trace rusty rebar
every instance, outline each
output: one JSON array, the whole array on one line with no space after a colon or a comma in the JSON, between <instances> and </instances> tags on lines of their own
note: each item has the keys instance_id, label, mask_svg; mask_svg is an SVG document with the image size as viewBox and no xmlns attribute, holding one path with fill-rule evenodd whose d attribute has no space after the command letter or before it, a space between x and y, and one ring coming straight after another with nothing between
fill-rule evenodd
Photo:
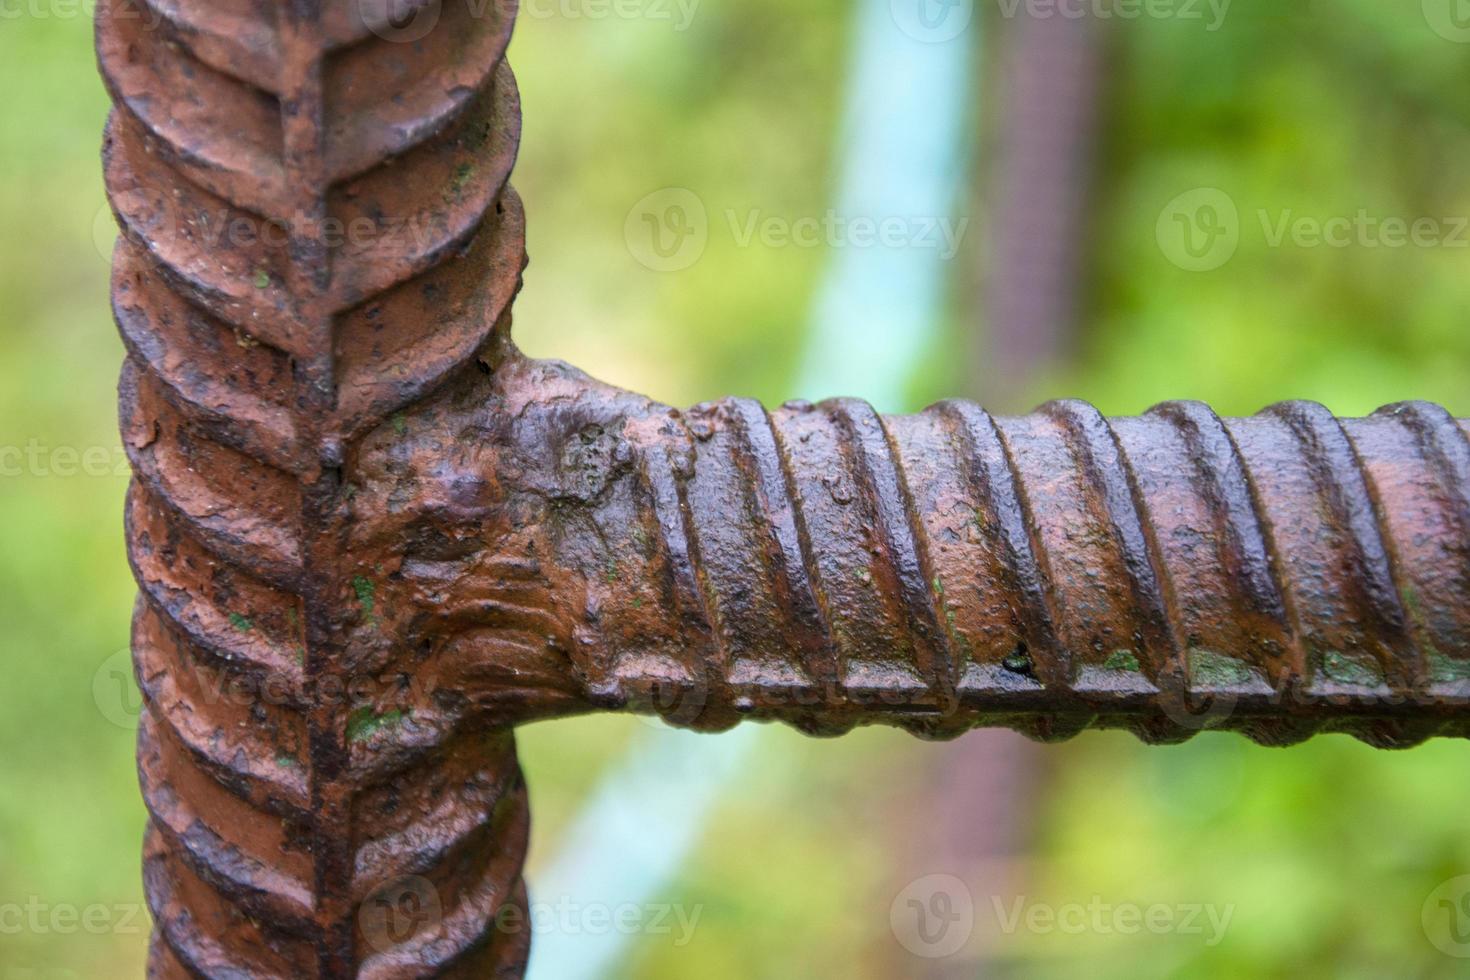
<instances>
[{"instance_id":1,"label":"rusty rebar","mask_svg":"<svg viewBox=\"0 0 1470 980\"><path fill-rule=\"evenodd\" d=\"M376 626L373 592L383 556L363 554L352 541L360 439L476 367L476 354L507 312L525 258L521 207L505 182L517 149L520 107L504 57L514 11L507 4L299 2L104 0L98 12L98 63L116 104L105 142L106 185L124 235L114 262L114 308L129 355L121 387L123 432L137 473L128 508L130 555L142 591L134 631L135 663L148 706L139 735L139 764L151 821L144 872L156 928L151 970L156 976L390 976L436 971L518 976L528 948L525 933L488 938L487 925L503 907L524 905L525 795L510 734L502 726L423 732L393 752L370 749L371 736L398 721L372 703L414 675L419 651L399 649ZM367 934L361 912L381 883L410 873L432 884L443 927L400 943Z\"/></svg>"},{"instance_id":2,"label":"rusty rebar","mask_svg":"<svg viewBox=\"0 0 1470 980\"><path fill-rule=\"evenodd\" d=\"M513 13L504 6L409 3L366 19L356 3L284 3L106 0L98 14L98 61L116 103L104 151L109 195L124 233L114 263L114 312L129 353L120 389L122 428L136 475L128 501L129 554L140 586L133 655L146 702L138 761L150 821L145 860L155 976L519 976L526 958L524 863L528 814L510 728L525 721L592 710L639 709L710 731L748 718L787 721L820 735L881 721L940 738L976 725L1008 725L1047 740L1110 724L1162 741L1221 726L1274 745L1336 729L1384 746L1466 731L1470 668L1470 468L1467 424L1423 404L1340 422L1318 406L1290 403L1251 419L1222 420L1190 403L1110 422L1082 403L1056 403L1027 418L995 418L962 401L890 419L853 400L766 409L738 398L679 412L514 350L507 313L525 260L521 207L507 184L520 124L513 79L502 61ZM412 929L394 930L382 915L407 910Z\"/></svg>"},{"instance_id":3,"label":"rusty rebar","mask_svg":"<svg viewBox=\"0 0 1470 980\"><path fill-rule=\"evenodd\" d=\"M1183 738L1205 727L1235 728L1266 744L1288 744L1320 730L1346 731L1375 745L1409 745L1435 734L1464 734L1470 673L1470 448L1463 424L1430 404L1397 405L1366 419L1339 420L1315 403L1284 403L1252 418L1223 420L1199 403L1165 403L1142 417L1107 420L1084 402L1057 402L1028 417L993 418L970 402L944 402L916 416L881 417L863 402L791 403L774 412L737 398L678 412L596 384L562 366L513 360L498 369L508 423L484 437L514 452L514 464L497 463L514 552L550 557L580 592L568 636L568 665L580 688L573 700L541 710L635 707L695 728L722 729L744 718L788 721L814 734L838 734L859 723L892 722L925 736L950 737L978 724L1005 724L1047 740L1095 726L1127 727L1151 742ZM421 490L433 456L414 457L403 478Z\"/></svg>"}]
</instances>

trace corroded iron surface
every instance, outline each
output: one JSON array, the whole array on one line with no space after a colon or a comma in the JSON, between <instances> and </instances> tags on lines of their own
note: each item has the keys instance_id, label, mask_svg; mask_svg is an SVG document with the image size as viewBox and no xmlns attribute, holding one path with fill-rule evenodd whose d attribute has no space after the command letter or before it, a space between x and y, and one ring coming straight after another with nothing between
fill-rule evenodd
<instances>
[{"instance_id":1,"label":"corroded iron surface","mask_svg":"<svg viewBox=\"0 0 1470 980\"><path fill-rule=\"evenodd\" d=\"M496 463L529 553L551 554L584 591L569 666L594 706L655 711L674 723L719 730L745 717L788 721L814 734L839 734L858 723L893 722L926 737L950 737L978 724L1008 725L1040 739L1065 738L1087 727L1126 727L1149 741L1180 740L1204 728L1234 728L1265 744L1287 744L1323 730L1344 731L1379 746L1410 745L1436 734L1464 735L1470 722L1470 451L1464 423L1427 404L1393 406L1367 419L1339 420L1314 403L1283 403L1253 418L1221 420L1199 403L1168 403L1139 418L1105 419L1086 403L1056 402L1025 418L992 418L974 404L947 401L915 416L880 417L862 402L792 403L770 413L754 402L730 399L679 413L592 384L564 367L516 361L486 383L510 388L500 441L515 449L515 464Z\"/></svg>"},{"instance_id":2,"label":"corroded iron surface","mask_svg":"<svg viewBox=\"0 0 1470 980\"><path fill-rule=\"evenodd\" d=\"M1183 402L1111 422L1083 403L1055 403L1026 418L993 418L967 402L885 419L855 400L766 409L737 398L678 412L514 350L507 313L525 260L521 207L507 183L520 127L514 82L503 60L513 12L503 4L323 5L214 0L105 0L99 12L98 61L116 104L105 143L108 191L124 233L114 263L114 311L129 353L120 388L122 431L136 473L127 508L130 556L140 587L133 652L146 703L138 759L150 820L144 872L156 926L150 970L159 977L519 976L526 958L526 799L510 732L517 723L594 710L654 711L675 724L716 731L746 718L785 721L824 736L876 721L943 738L977 725L1007 725L1046 740L1113 725L1159 742L1222 727L1277 745L1332 729L1392 747L1470 726L1470 446L1466 426L1431 405L1402 405L1353 421L1298 402L1232 421Z\"/></svg>"},{"instance_id":3,"label":"corroded iron surface","mask_svg":"<svg viewBox=\"0 0 1470 980\"><path fill-rule=\"evenodd\" d=\"M127 506L131 561L141 590L134 631L135 668L148 705L139 738L139 767L150 820L144 872L156 924L151 969L156 976L519 976L528 946L526 930L491 930L497 915L524 908L525 791L505 721L467 705L456 684L433 686L436 601L416 608L421 643L404 647L386 587L405 556L367 547L407 504L381 502L363 478L380 464L361 456L365 437L402 430L423 398L487 368L476 357L507 313L525 259L521 205L506 184L520 133L517 89L503 60L514 12L509 4L102 0L96 53L114 104L103 153L110 200L124 233L114 261L114 312L129 354L121 385L121 425L136 475ZM492 559L502 592L531 588L524 565ZM414 503L458 513L457 489L447 499Z\"/></svg>"}]
</instances>

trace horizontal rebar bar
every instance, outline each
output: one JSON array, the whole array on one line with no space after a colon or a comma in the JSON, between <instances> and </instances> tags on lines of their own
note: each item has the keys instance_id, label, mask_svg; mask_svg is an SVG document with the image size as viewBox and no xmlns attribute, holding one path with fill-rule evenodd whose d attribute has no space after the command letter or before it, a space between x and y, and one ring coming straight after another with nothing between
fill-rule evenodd
<instances>
[{"instance_id":1,"label":"horizontal rebar bar","mask_svg":"<svg viewBox=\"0 0 1470 980\"><path fill-rule=\"evenodd\" d=\"M1054 402L1030 417L994 418L968 402L945 402L917 416L881 417L862 402L792 403L770 413L753 401L726 400L681 413L587 386L568 408L524 406L504 436L514 446L527 499L506 498L542 524L557 565L577 569L584 609L570 609L573 671L594 705L648 709L694 727L720 728L745 717L782 719L815 733L835 733L862 722L891 721L930 736L952 735L978 724L1004 724L1049 739L1093 726L1127 726L1149 740L1171 740L1208 727L1232 728L1274 745L1337 729L1379 745L1411 744L1434 734L1464 734L1470 695L1470 447L1463 423L1427 403L1393 406L1365 419L1336 419L1318 404L1286 402L1249 419L1222 419L1198 403L1168 403L1139 418L1107 419L1083 402ZM542 393L585 384L556 366L529 363L504 373L508 388Z\"/></svg>"}]
</instances>

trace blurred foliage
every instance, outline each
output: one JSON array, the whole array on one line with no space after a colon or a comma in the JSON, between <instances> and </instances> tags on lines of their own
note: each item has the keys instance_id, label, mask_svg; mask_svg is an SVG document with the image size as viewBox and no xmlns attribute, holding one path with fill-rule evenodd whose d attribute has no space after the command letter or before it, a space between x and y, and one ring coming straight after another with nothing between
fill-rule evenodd
<instances>
[{"instance_id":1,"label":"blurred foliage","mask_svg":"<svg viewBox=\"0 0 1470 980\"><path fill-rule=\"evenodd\" d=\"M1202 397L1227 413L1247 413L1282 397L1315 397L1342 414L1409 397L1429 397L1470 416L1470 285L1464 248L1271 247L1257 215L1470 216L1470 186L1449 167L1470 157L1470 50L1430 31L1417 3L1235 1L1217 32L1200 21L1149 19L1113 24L1105 148L1093 200L1088 320L1076 353L1035 394L1088 396L1109 413L1134 412L1167 397ZM848 48L848 5L829 0L702 0L687 32L666 21L524 16L513 51L528 118L517 184L529 206L532 263L518 310L518 337L531 354L566 357L598 375L681 405L733 391L778 401L790 395L811 292L827 258L820 249L745 247L717 229L702 260L684 272L658 275L635 263L623 244L624 217L641 196L668 185L694 189L718 225L726 209L785 217L821 214L831 198L832 151ZM999 973L1018 976L1452 976L1464 973L1425 940L1420 907L1438 882L1470 871L1466 746L1447 742L1386 754L1333 735L1285 752L1213 735L1179 747L1147 749L1120 735L1091 734L1045 752L1052 777L1020 869L1027 903L1207 903L1234 909L1224 940L1210 947L1197 935L1014 933L994 937ZM142 814L132 775L132 733L99 711L98 669L125 644L131 597L120 532L121 475L0 477L0 586L5 676L0 738L0 905L136 905ZM931 748L884 730L818 743L784 730L767 733L751 785L725 803L667 899L703 909L694 942L681 948L647 936L625 969L627 977L877 977L920 974L931 965L903 957L888 930L889 901L906 880L940 869L904 865L905 839L926 817L911 801L930 782ZM93 72L88 23L59 5L0 21L0 76L8 92L0 135L0 446L79 449L116 446L110 393L121 354L106 309L106 225L96 154L106 101ZM543 866L579 801L638 721L591 719L529 728L521 738L538 824L532 868ZM0 929L0 976L137 976L146 933ZM1222 269L1190 274L1169 263L1154 236L1159 212L1180 192L1219 187L1240 208L1241 246ZM976 329L970 284L983 254L983 193L975 189L971 239L955 264L952 327L914 387L916 403L968 385L959 330ZM988 49L1005 41L998 7L983 6ZM979 918L993 922L995 906L982 881L972 882Z\"/></svg>"}]
</instances>

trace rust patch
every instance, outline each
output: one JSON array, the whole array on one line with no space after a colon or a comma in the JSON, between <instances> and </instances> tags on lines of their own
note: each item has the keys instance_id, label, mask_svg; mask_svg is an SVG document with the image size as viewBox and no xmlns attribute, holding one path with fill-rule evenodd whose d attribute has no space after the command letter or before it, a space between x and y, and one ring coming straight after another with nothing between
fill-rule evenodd
<instances>
[{"instance_id":1,"label":"rust patch","mask_svg":"<svg viewBox=\"0 0 1470 980\"><path fill-rule=\"evenodd\" d=\"M510 729L524 722L595 710L639 710L706 731L748 720L783 721L820 736L885 722L933 739L996 724L1051 741L1097 725L1167 742L1218 727L1273 745L1340 730L1382 747L1465 733L1470 722L1470 447L1466 426L1430 404L1399 405L1350 421L1298 402L1230 421L1187 402L1112 421L1075 401L1004 419L959 401L892 418L850 399L776 408L732 398L680 412L514 350L508 313L525 261L521 206L507 183L519 136L519 101L504 55L514 9L404 0L370 21L359 4L107 0L98 12L98 62L116 104L104 145L109 197L125 234L114 264L114 310L128 353L120 388L120 418L135 477L127 511L129 555L140 587L133 656L146 703L138 766L151 821L143 867L155 924L150 970L154 976L520 976L528 950L523 864L529 814Z\"/></svg>"}]
</instances>

